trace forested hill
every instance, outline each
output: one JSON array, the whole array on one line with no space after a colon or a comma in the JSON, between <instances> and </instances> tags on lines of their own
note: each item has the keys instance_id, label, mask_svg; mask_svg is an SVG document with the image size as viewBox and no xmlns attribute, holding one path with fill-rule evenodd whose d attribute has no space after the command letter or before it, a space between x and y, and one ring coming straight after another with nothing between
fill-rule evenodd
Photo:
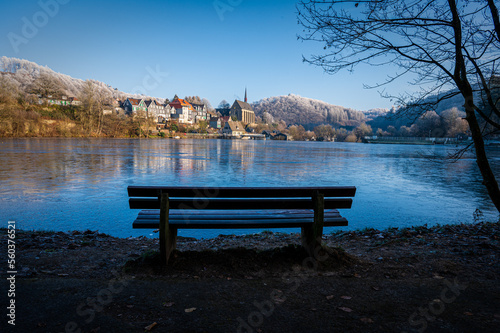
<instances>
[{"instance_id":1,"label":"forested hill","mask_svg":"<svg viewBox=\"0 0 500 333\"><path fill-rule=\"evenodd\" d=\"M305 127L310 127L320 124L330 124L334 126L358 126L367 119L362 112L353 109L332 105L322 101L303 97L291 93L287 96L279 96L266 98L252 104L254 110L256 115L268 121L278 122L282 120L289 124L299 124Z\"/></svg>"}]
</instances>

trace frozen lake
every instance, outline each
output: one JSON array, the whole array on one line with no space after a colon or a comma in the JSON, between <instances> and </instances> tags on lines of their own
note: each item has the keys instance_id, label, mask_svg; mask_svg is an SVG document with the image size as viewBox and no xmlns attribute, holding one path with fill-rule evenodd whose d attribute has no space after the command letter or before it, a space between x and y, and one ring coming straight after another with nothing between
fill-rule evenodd
<instances>
[{"instance_id":1,"label":"frozen lake","mask_svg":"<svg viewBox=\"0 0 500 333\"><path fill-rule=\"evenodd\" d=\"M295 142L228 140L46 139L0 139L0 214L3 226L10 220L15 220L18 228L62 231L91 229L121 237L153 234L147 230L133 230L131 225L138 211L128 208L127 185L160 185L183 186L195 185L216 186L315 186L355 185L357 193L351 210L345 210L341 213L348 218L350 225L347 229L400 227L425 224L473 222L475 210L481 210L485 220L496 221L499 216L488 198L472 153L455 163L446 162L442 159L456 148L449 146L376 145L320 142ZM257 230L181 230L178 234L198 238L215 236L221 233L253 233ZM489 150L490 160L496 174L500 175L500 150ZM325 234L339 229L326 228ZM297 233L300 229L285 229Z\"/></svg>"}]
</instances>

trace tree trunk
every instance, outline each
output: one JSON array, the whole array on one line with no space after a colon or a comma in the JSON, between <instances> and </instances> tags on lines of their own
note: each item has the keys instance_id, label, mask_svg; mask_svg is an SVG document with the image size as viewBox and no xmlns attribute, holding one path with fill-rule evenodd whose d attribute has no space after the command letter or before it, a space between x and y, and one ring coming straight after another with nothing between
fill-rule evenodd
<instances>
[{"instance_id":1,"label":"tree trunk","mask_svg":"<svg viewBox=\"0 0 500 333\"><path fill-rule=\"evenodd\" d=\"M486 187L489 195L492 201L500 214L500 190L497 181L489 163L486 153L483 137L474 110L472 93L466 100L465 106L466 110L466 119L469 125L474 143L476 156L476 161L483 178L483 183Z\"/></svg>"},{"instance_id":2,"label":"tree trunk","mask_svg":"<svg viewBox=\"0 0 500 333\"><path fill-rule=\"evenodd\" d=\"M104 115L102 106L99 106L98 109L98 123L97 132L97 136L100 136L102 131Z\"/></svg>"},{"instance_id":3,"label":"tree trunk","mask_svg":"<svg viewBox=\"0 0 500 333\"><path fill-rule=\"evenodd\" d=\"M483 178L483 184L486 186L489 196L500 214L500 190L497 182L490 165L486 154L482 132L478 123L475 112L473 90L468 79L468 73L465 65L464 56L462 50L462 29L461 22L455 0L448 0L450 10L453 16L452 25L455 35L455 70L453 75L453 79L461 92L465 100L466 119L469 125L474 143L476 155L476 161Z\"/></svg>"},{"instance_id":4,"label":"tree trunk","mask_svg":"<svg viewBox=\"0 0 500 333\"><path fill-rule=\"evenodd\" d=\"M488 0L488 5L490 9L490 13L491 12L494 25L497 36L497 38L500 42L500 22L498 10L494 2L494 0Z\"/></svg>"}]
</instances>

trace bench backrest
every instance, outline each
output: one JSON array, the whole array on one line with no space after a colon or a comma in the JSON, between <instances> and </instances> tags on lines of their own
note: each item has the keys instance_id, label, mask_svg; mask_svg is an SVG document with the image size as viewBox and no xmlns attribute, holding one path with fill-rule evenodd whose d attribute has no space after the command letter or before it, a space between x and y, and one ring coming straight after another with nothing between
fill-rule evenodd
<instances>
[{"instance_id":1,"label":"bench backrest","mask_svg":"<svg viewBox=\"0 0 500 333\"><path fill-rule=\"evenodd\" d=\"M162 193L167 193L170 199L170 209L287 209L313 209L312 197L318 193L324 195L324 209L333 209L351 208L353 198L357 189L353 186L306 187L189 187L148 186L129 186L128 190L130 209L160 209L160 197Z\"/></svg>"}]
</instances>

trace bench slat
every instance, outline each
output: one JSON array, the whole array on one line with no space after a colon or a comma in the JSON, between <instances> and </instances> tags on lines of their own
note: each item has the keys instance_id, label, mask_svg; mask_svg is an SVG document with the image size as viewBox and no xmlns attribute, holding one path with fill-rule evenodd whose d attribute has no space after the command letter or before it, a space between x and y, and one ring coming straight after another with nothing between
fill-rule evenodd
<instances>
[{"instance_id":1,"label":"bench slat","mask_svg":"<svg viewBox=\"0 0 500 333\"><path fill-rule=\"evenodd\" d=\"M235 211L221 210L170 210L169 220L185 220L189 219L206 220L229 220L237 218L246 220L255 219L266 219L273 218L278 219L301 218L307 218L315 216L313 210L273 210L259 211L253 210L243 211L239 210ZM142 210L138 215L138 219L143 220L158 220L160 215L160 210ZM340 213L336 210L325 210L325 217L340 217Z\"/></svg>"},{"instance_id":2,"label":"bench slat","mask_svg":"<svg viewBox=\"0 0 500 333\"><path fill-rule=\"evenodd\" d=\"M311 197L316 190L323 193L325 198L330 197L355 197L356 187L352 186L337 186L315 187L249 187L245 188L231 187L207 187L195 189L191 187L161 186L128 186L128 193L129 197L159 197L161 191L168 193L170 197L179 197L212 198L217 197L242 198L259 197L263 198L286 197Z\"/></svg>"},{"instance_id":3,"label":"bench slat","mask_svg":"<svg viewBox=\"0 0 500 333\"><path fill-rule=\"evenodd\" d=\"M221 210L213 211L201 211L186 210L182 211L170 211L169 220L185 220L189 219L206 220L221 220L242 219L246 220L255 219L268 219L273 218L277 219L306 218L313 217L314 213L308 210L299 210L298 212L288 211L275 211L271 210L263 211L219 211ZM142 211L139 213L137 218L142 220L153 219L159 219L160 214L158 210L147 211ZM325 216L330 217L339 217L340 215L338 211L334 210L329 210L325 212Z\"/></svg>"},{"instance_id":4,"label":"bench slat","mask_svg":"<svg viewBox=\"0 0 500 333\"><path fill-rule=\"evenodd\" d=\"M169 216L169 224L178 228L189 229L257 228L277 228L300 227L312 224L314 219L314 212L309 210L285 211L274 210L262 211L218 211L172 210ZM139 213L138 217L133 224L134 228L159 228L159 210L144 210ZM337 210L325 210L324 226L347 226L347 220L341 216Z\"/></svg>"},{"instance_id":5,"label":"bench slat","mask_svg":"<svg viewBox=\"0 0 500 333\"><path fill-rule=\"evenodd\" d=\"M180 229L230 229L261 228L265 229L270 228L281 228L302 227L313 224L313 218L305 219L285 219L281 220L272 218L274 219L248 220L222 220L218 221L196 220L191 220L187 221L183 220L174 220L169 222L169 226ZM142 220L136 219L133 224L133 228L142 229L159 229L159 220ZM335 218L325 218L324 222L324 226L347 226L348 222L345 218L341 217Z\"/></svg>"},{"instance_id":6,"label":"bench slat","mask_svg":"<svg viewBox=\"0 0 500 333\"><path fill-rule=\"evenodd\" d=\"M252 210L259 209L313 209L313 204L311 199L293 198L271 198L225 199L201 199L197 200L193 199L171 198L169 204L171 209L206 209L215 210L248 209ZM131 209L160 209L160 202L158 199L138 198L129 198L129 204ZM338 199L332 198L326 198L324 201L325 205L325 209L334 209L351 208L352 204L352 198L346 198Z\"/></svg>"}]
</instances>

